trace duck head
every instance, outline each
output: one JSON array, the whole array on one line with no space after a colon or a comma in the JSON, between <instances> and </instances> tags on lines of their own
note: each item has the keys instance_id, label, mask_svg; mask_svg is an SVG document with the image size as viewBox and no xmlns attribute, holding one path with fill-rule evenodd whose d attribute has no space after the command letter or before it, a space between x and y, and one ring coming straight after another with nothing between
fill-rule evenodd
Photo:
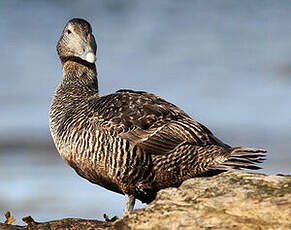
<instances>
[{"instance_id":1,"label":"duck head","mask_svg":"<svg viewBox=\"0 0 291 230\"><path fill-rule=\"evenodd\" d=\"M75 58L79 58L93 64L96 60L96 53L97 47L94 36L93 37L91 26L86 20L76 18L69 21L66 25L58 42L57 46L57 50L58 54L62 61L67 59L71 57Z\"/></svg>"}]
</instances>

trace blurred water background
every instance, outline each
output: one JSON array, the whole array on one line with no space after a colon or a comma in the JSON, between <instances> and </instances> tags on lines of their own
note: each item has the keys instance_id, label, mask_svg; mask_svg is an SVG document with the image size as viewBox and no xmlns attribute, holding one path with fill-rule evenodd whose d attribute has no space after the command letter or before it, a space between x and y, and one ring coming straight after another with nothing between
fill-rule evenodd
<instances>
[{"instance_id":1,"label":"blurred water background","mask_svg":"<svg viewBox=\"0 0 291 230\"><path fill-rule=\"evenodd\" d=\"M48 126L48 111L50 102L55 89L62 76L60 62L57 56L55 47L66 21L74 17L86 18L91 24L98 44L97 63L100 93L104 95L122 88L128 88L152 92L179 106L194 118L207 126L222 140L232 145L240 145L265 148L270 152L261 172L271 174L282 173L291 174L291 101L291 1L162 1L132 1L128 0L116 1L78 1L0 0L0 7L0 167L0 221L4 221L4 212L10 210L17 219L16 223L21 224L21 217L31 215L38 221L43 221L67 217L102 218L103 213L122 216L124 197L90 183L76 175L73 170L62 161L53 145Z\"/></svg>"}]
</instances>

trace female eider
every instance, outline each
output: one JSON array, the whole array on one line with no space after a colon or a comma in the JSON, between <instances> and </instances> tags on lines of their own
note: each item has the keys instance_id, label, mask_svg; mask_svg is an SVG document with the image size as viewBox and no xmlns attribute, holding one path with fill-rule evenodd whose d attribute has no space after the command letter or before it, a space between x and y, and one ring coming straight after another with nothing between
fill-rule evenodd
<instances>
[{"instance_id":1,"label":"female eider","mask_svg":"<svg viewBox=\"0 0 291 230\"><path fill-rule=\"evenodd\" d=\"M134 208L135 198L147 203L152 201L160 189L179 185L187 179L199 176L216 174L227 170L248 169L259 169L254 163L261 163L264 158L266 150L241 147L232 147L224 143L214 136L211 131L201 124L194 120L178 107L150 93L130 90L120 90L112 94L100 97L98 93L97 73L95 65L96 45L90 24L82 19L72 19L67 23L57 44L57 50L63 66L63 77L55 92L50 109L50 129L56 146L62 158L81 176L92 182L108 189L125 195L126 201L125 213L131 212Z\"/></svg>"}]
</instances>

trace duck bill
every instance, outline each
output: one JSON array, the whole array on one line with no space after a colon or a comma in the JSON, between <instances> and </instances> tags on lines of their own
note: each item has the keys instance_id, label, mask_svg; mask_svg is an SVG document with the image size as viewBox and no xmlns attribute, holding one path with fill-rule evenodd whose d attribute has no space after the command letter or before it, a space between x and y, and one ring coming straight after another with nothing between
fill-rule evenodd
<instances>
[{"instance_id":1,"label":"duck bill","mask_svg":"<svg viewBox=\"0 0 291 230\"><path fill-rule=\"evenodd\" d=\"M93 51L85 51L84 53L80 55L80 58L90 63L95 63L96 59L96 56Z\"/></svg>"}]
</instances>

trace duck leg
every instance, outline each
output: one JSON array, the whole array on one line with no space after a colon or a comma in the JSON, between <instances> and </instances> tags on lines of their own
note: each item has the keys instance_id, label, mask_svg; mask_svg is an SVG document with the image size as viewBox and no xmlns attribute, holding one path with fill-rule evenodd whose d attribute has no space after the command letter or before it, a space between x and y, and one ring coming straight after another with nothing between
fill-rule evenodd
<instances>
[{"instance_id":1,"label":"duck leg","mask_svg":"<svg viewBox=\"0 0 291 230\"><path fill-rule=\"evenodd\" d=\"M124 215L128 214L132 212L135 204L135 197L132 195L125 194L126 202L124 212L123 216Z\"/></svg>"}]
</instances>

